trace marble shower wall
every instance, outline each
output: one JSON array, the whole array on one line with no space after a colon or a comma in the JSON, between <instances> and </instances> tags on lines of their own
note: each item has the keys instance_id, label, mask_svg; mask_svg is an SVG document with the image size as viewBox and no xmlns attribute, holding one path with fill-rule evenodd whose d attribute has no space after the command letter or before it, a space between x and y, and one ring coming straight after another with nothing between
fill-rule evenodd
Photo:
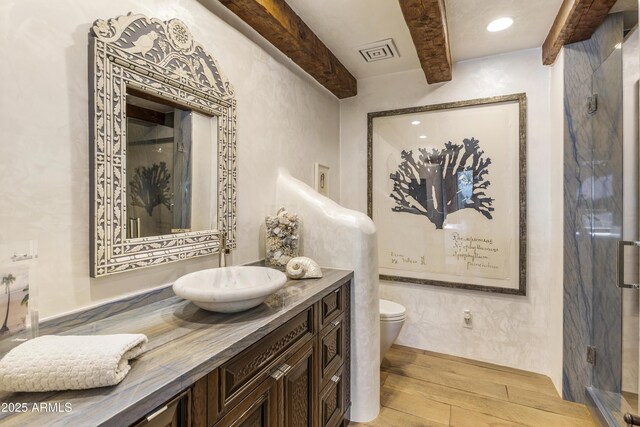
<instances>
[{"instance_id":1,"label":"marble shower wall","mask_svg":"<svg viewBox=\"0 0 640 427\"><path fill-rule=\"evenodd\" d=\"M585 403L585 387L591 385L608 390L618 391L620 387L621 356L621 307L620 290L615 286L616 272L616 243L621 238L622 220L622 55L615 45L622 42L623 28L621 15L611 15L589 40L565 46L564 61L565 113L564 162L564 291L563 358L563 398ZM596 346L598 354L595 369L585 360L588 345ZM587 99L597 94L597 111L590 114Z\"/></svg>"}]
</instances>

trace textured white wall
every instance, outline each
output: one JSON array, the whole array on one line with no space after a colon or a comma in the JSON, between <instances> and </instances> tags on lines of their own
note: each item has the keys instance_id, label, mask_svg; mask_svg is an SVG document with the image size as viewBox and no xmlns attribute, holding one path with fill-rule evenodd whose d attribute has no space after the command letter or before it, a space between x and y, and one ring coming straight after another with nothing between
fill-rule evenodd
<instances>
[{"instance_id":1,"label":"textured white wall","mask_svg":"<svg viewBox=\"0 0 640 427\"><path fill-rule=\"evenodd\" d=\"M287 167L294 176L309 184L313 182L313 162L329 165L333 173L330 197L339 198L339 103L330 93L303 75L287 60L277 59L226 22L234 22L227 16L222 19L194 0L161 0L149 1L119 0L82 2L70 0L3 0L0 4L0 54L3 60L0 70L0 220L0 242L38 239L40 256L33 283L40 288L40 315L45 317L169 283L184 273L216 265L218 259L213 256L96 279L89 278L89 170L87 54L88 32L95 18L105 19L132 12L164 19L179 18L187 24L196 39L216 58L236 89L238 104L238 250L233 253L231 261L236 264L259 259L264 251L259 245L260 227L269 209L273 208L277 166Z\"/></svg>"},{"instance_id":2,"label":"textured white wall","mask_svg":"<svg viewBox=\"0 0 640 427\"><path fill-rule=\"evenodd\" d=\"M340 102L341 203L346 207L366 212L366 181L367 112L523 92L527 92L528 108L528 261L527 297L520 297L381 281L380 297L399 302L407 307L408 318L398 340L400 344L486 361L548 374L559 389L561 381L562 337L562 269L558 259L562 260L562 133L557 122L551 131L551 99L557 104L562 89L554 85L555 97L551 96L551 68L542 66L540 49L534 49L454 64L453 80L449 83L427 86L422 70L417 70L360 80L357 96ZM463 309L471 309L474 319L474 329L462 329ZM554 106L555 116L562 111L562 104Z\"/></svg>"},{"instance_id":3,"label":"textured white wall","mask_svg":"<svg viewBox=\"0 0 640 427\"><path fill-rule=\"evenodd\" d=\"M563 189L564 181L564 51L562 49L550 71L550 139L547 144L549 149L547 163L549 167L550 191L548 200L549 218L547 237L548 257L549 266L544 266L544 259L537 265L548 270L549 283L541 282L540 287L547 286L549 306L546 314L549 327L546 333L548 334L547 347L544 351L546 371L542 371L550 376L560 395L562 395L563 347L563 304L564 290L563 286L564 266L563 254L564 248L564 194ZM530 163L529 173L534 173L538 166ZM528 192L538 191L533 183Z\"/></svg>"},{"instance_id":4,"label":"textured white wall","mask_svg":"<svg viewBox=\"0 0 640 427\"><path fill-rule=\"evenodd\" d=\"M353 270L354 274L351 289L351 396L352 402L350 419L355 422L366 422L375 419L378 415L380 407L380 336L379 295L377 238L375 226L369 217L360 212L347 209L317 193L311 188L290 176L287 171L281 170L277 183L276 200L287 208L295 206L297 211L301 213L304 223L313 225L303 227L301 238L303 242L303 254L316 260L320 265Z\"/></svg>"}]
</instances>

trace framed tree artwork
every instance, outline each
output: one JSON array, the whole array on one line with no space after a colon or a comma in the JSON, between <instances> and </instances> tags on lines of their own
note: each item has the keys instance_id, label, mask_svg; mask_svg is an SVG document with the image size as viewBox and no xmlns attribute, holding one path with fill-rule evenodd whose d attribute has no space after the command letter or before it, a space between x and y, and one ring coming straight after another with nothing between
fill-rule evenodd
<instances>
[{"instance_id":1,"label":"framed tree artwork","mask_svg":"<svg viewBox=\"0 0 640 427\"><path fill-rule=\"evenodd\" d=\"M22 340L37 336L38 332L38 314L36 308L33 281L33 271L37 257L37 241L20 241L18 242L0 242L0 352L6 352Z\"/></svg>"},{"instance_id":2,"label":"framed tree artwork","mask_svg":"<svg viewBox=\"0 0 640 427\"><path fill-rule=\"evenodd\" d=\"M514 94L504 96L378 112L368 113L368 214L374 221L378 230L380 279L431 285L521 295L526 295L526 94Z\"/></svg>"}]
</instances>

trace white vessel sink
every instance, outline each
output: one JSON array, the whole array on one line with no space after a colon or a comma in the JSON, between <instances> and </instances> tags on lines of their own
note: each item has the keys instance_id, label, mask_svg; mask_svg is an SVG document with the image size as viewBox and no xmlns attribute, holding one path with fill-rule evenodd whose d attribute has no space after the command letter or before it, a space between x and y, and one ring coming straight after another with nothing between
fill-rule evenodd
<instances>
[{"instance_id":1,"label":"white vessel sink","mask_svg":"<svg viewBox=\"0 0 640 427\"><path fill-rule=\"evenodd\" d=\"M174 283L173 288L175 294L192 302L200 308L210 311L227 313L243 311L260 304L269 296L283 287L287 279L284 273L271 268L254 266L233 266L203 270L187 274L181 277Z\"/></svg>"}]
</instances>

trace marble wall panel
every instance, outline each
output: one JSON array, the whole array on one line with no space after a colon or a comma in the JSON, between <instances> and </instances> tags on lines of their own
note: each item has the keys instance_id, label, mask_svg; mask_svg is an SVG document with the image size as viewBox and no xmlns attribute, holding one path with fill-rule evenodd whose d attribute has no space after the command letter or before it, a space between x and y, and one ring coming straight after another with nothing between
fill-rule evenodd
<instances>
[{"instance_id":1,"label":"marble wall panel","mask_svg":"<svg viewBox=\"0 0 640 427\"><path fill-rule=\"evenodd\" d=\"M563 398L571 400L585 401L584 385L591 383L591 369L585 358L586 347L590 342L592 333L590 320L592 316L592 279L591 213L590 181L593 175L592 171L589 116L587 110L586 98L591 95L591 69L585 56L571 46L566 46L565 51L565 91L572 96L565 96L564 189L564 291L563 376Z\"/></svg>"}]
</instances>

